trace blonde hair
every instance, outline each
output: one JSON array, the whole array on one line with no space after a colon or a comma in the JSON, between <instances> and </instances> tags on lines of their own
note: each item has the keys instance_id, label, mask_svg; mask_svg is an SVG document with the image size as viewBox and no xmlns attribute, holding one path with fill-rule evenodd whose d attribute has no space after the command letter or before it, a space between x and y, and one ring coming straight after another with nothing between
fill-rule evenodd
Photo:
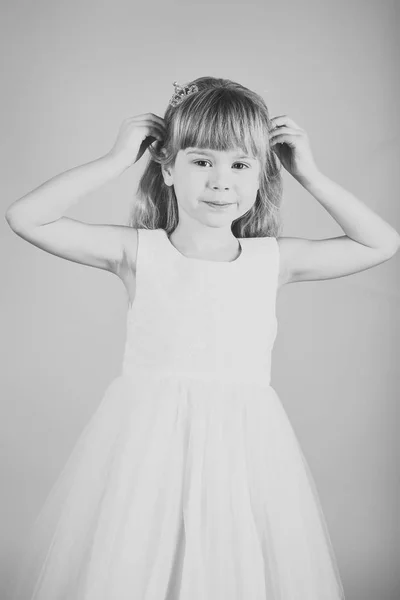
<instances>
[{"instance_id":1,"label":"blonde hair","mask_svg":"<svg viewBox=\"0 0 400 600\"><path fill-rule=\"evenodd\" d=\"M165 184L160 166L173 167L178 151L189 147L207 148L220 151L227 151L239 148L258 159L260 164L259 188L254 204L244 215L232 222L232 233L237 237L277 237L281 229L280 210L282 194L282 180L279 163L269 143L269 134L271 123L267 107L264 101L258 94L231 80L211 77L201 77L189 83L198 85L199 91L185 98L182 103L175 107L168 105L164 117L167 132L165 140L156 143L148 147L150 158L138 184L137 197L130 215L129 225L136 228L155 229L162 228L170 235L178 224L179 218L178 206L174 188Z\"/></svg>"}]
</instances>

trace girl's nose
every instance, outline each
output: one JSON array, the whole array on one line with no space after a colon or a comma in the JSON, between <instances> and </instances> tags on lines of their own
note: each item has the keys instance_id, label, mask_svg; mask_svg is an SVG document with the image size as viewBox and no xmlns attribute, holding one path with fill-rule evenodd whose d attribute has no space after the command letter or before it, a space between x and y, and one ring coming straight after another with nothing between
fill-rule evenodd
<instances>
[{"instance_id":1,"label":"girl's nose","mask_svg":"<svg viewBox=\"0 0 400 600\"><path fill-rule=\"evenodd\" d=\"M214 189L229 189L231 185L230 179L230 175L224 171L219 171L221 172L215 173L210 177L210 181L211 185Z\"/></svg>"},{"instance_id":2,"label":"girl's nose","mask_svg":"<svg viewBox=\"0 0 400 600\"><path fill-rule=\"evenodd\" d=\"M217 190L220 189L226 190L230 189L228 185L224 184L214 184L213 183L212 188Z\"/></svg>"}]
</instances>

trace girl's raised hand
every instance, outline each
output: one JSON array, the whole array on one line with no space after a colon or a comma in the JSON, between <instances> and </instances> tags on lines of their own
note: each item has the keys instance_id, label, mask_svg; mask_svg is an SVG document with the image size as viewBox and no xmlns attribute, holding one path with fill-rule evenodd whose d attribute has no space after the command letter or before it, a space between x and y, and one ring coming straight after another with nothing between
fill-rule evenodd
<instances>
[{"instance_id":1,"label":"girl's raised hand","mask_svg":"<svg viewBox=\"0 0 400 600\"><path fill-rule=\"evenodd\" d=\"M117 138L113 146L108 155L116 158L116 160L123 162L128 168L139 160L149 146L156 140L164 140L166 129L164 119L152 113L145 114L127 118L123 121L120 127Z\"/></svg>"},{"instance_id":2,"label":"girl's raised hand","mask_svg":"<svg viewBox=\"0 0 400 600\"><path fill-rule=\"evenodd\" d=\"M317 174L319 170L314 160L311 150L307 133L295 123L292 119L285 115L274 117L271 120L273 127L270 133L270 142L271 146L286 170L294 177L298 180L305 179L310 179Z\"/></svg>"}]
</instances>

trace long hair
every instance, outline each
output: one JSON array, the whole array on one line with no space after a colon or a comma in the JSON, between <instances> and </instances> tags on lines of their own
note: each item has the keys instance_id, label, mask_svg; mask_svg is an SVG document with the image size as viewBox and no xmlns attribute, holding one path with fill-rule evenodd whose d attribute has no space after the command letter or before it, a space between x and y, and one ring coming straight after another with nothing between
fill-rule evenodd
<instances>
[{"instance_id":1,"label":"long hair","mask_svg":"<svg viewBox=\"0 0 400 600\"><path fill-rule=\"evenodd\" d=\"M155 229L162 228L170 235L179 223L178 205L173 185L168 187L164 182L161 166L169 167L173 166L178 152L189 147L207 148L222 151L227 151L239 148L258 159L260 164L260 174L259 187L254 204L245 214L232 222L232 232L236 238L278 236L281 228L280 211L282 192L282 180L279 163L269 143L269 133L272 127L267 106L262 98L258 94L231 80L211 77L201 77L189 83L198 85L199 91L188 96L176 107L168 105L164 117L166 129L166 138L148 147L150 155L147 165L139 181L136 197L130 216L129 225L136 228Z\"/></svg>"}]
</instances>

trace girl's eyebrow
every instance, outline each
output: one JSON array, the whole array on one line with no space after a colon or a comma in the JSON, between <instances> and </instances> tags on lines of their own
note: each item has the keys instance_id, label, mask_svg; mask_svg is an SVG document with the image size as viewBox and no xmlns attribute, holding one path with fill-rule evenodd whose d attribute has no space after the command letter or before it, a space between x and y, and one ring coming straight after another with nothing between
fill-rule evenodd
<instances>
[{"instance_id":1,"label":"girl's eyebrow","mask_svg":"<svg viewBox=\"0 0 400 600\"><path fill-rule=\"evenodd\" d=\"M191 154L207 154L212 156L214 153L205 149L200 149L196 150L191 150L185 153L188 155ZM251 160L255 160L250 156L242 154L237 154L232 158L246 158Z\"/></svg>"}]
</instances>

